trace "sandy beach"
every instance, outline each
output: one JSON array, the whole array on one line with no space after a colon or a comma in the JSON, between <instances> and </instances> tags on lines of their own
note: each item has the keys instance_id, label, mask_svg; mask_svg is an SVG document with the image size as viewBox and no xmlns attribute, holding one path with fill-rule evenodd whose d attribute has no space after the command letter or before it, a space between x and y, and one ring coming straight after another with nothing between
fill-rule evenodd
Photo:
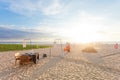
<instances>
[{"instance_id":1,"label":"sandy beach","mask_svg":"<svg viewBox=\"0 0 120 80\"><path fill-rule=\"evenodd\" d=\"M4 52L0 52L0 80L120 80L120 57L120 50L118 49L114 49L112 44L101 44L99 45L95 45L95 47L98 52L99 53L84 53L80 50L84 49L82 45L72 45L71 48L71 52L69 53L65 53L64 57L61 56L62 52L63 53L60 49L61 48L55 47L51 48L51 57L50 54L50 49L37 49L33 51L38 52L39 52L40 56L40 60L36 63L38 64L31 63L27 65L24 65L20 66L19 64L15 65L15 59L14 54L17 52L23 53L28 52L30 52L30 50L20 51L14 51ZM43 59L42 56L43 52L44 53L48 54L48 57Z\"/></svg>"}]
</instances>

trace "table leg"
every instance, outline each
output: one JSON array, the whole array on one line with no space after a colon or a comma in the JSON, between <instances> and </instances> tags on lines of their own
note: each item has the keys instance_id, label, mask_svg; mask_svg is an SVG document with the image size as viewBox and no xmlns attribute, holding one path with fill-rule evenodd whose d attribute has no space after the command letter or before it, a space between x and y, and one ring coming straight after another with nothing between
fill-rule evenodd
<instances>
[{"instance_id":1,"label":"table leg","mask_svg":"<svg viewBox=\"0 0 120 80\"><path fill-rule=\"evenodd\" d=\"M33 61L36 65L37 62L36 59L36 55L33 55Z\"/></svg>"}]
</instances>

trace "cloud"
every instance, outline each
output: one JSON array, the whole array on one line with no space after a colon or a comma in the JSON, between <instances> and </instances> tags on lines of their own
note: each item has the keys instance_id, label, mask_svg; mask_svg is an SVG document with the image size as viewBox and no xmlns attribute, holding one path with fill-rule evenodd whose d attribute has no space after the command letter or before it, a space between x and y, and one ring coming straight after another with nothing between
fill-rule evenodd
<instances>
[{"instance_id":1,"label":"cloud","mask_svg":"<svg viewBox=\"0 0 120 80\"><path fill-rule=\"evenodd\" d=\"M31 0L5 0L7 1L1 0L1 2L5 3L7 5L6 8L7 9L15 13L22 14L20 15L30 16L35 14L48 15L55 15L61 13L63 8L63 3L60 2L60 0L50 0L52 1L46 0L35 0L37 1Z\"/></svg>"},{"instance_id":2,"label":"cloud","mask_svg":"<svg viewBox=\"0 0 120 80\"><path fill-rule=\"evenodd\" d=\"M16 13L18 13L22 15L28 15L32 15L34 11L35 13L36 9L32 2L29 1L31 0L18 0L20 1L16 0L9 0L7 1L1 1L4 2L6 5L7 3L6 9ZM29 13L30 14L28 14L28 13Z\"/></svg>"},{"instance_id":3,"label":"cloud","mask_svg":"<svg viewBox=\"0 0 120 80\"><path fill-rule=\"evenodd\" d=\"M42 32L38 31L40 32L34 30L38 30L36 29L33 30L32 28L32 31L29 31L29 29L27 30L28 29L24 30L20 29L21 28L17 29L4 27L3 26L1 27L0 25L0 39L24 39L28 38L32 39L30 38L35 39L44 39L42 38L46 39L50 39L51 37L51 39L56 37L56 35L53 35L53 33L41 31Z\"/></svg>"},{"instance_id":4,"label":"cloud","mask_svg":"<svg viewBox=\"0 0 120 80\"><path fill-rule=\"evenodd\" d=\"M42 9L43 13L46 15L54 15L58 14L62 12L63 4L59 4L61 3L57 0L54 0L53 3L52 2L49 6L45 7L45 5Z\"/></svg>"},{"instance_id":5,"label":"cloud","mask_svg":"<svg viewBox=\"0 0 120 80\"><path fill-rule=\"evenodd\" d=\"M7 25L0 25L1 29L2 28L14 29L15 27L15 25L9 25L5 24Z\"/></svg>"}]
</instances>

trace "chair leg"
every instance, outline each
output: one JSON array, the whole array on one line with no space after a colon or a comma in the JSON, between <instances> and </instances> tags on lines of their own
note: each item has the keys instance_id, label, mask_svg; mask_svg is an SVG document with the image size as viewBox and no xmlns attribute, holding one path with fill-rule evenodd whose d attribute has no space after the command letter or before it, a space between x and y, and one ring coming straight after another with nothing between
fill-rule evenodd
<instances>
[{"instance_id":1,"label":"chair leg","mask_svg":"<svg viewBox=\"0 0 120 80\"><path fill-rule=\"evenodd\" d=\"M38 53L37 58L39 61L39 55Z\"/></svg>"},{"instance_id":2,"label":"chair leg","mask_svg":"<svg viewBox=\"0 0 120 80\"><path fill-rule=\"evenodd\" d=\"M15 60L15 64L16 66L16 61L18 60Z\"/></svg>"}]
</instances>

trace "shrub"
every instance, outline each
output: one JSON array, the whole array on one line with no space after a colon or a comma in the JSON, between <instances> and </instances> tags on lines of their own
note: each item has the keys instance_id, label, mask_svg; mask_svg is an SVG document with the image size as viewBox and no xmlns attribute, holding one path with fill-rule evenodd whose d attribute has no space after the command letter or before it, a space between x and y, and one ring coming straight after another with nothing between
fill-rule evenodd
<instances>
[{"instance_id":1,"label":"shrub","mask_svg":"<svg viewBox=\"0 0 120 80\"><path fill-rule=\"evenodd\" d=\"M48 48L53 46L47 45L38 45L40 46L32 45L27 45L25 49L24 47L23 49L22 44L0 44L0 52L4 51L8 51L21 50L26 50L33 49L44 48Z\"/></svg>"}]
</instances>

